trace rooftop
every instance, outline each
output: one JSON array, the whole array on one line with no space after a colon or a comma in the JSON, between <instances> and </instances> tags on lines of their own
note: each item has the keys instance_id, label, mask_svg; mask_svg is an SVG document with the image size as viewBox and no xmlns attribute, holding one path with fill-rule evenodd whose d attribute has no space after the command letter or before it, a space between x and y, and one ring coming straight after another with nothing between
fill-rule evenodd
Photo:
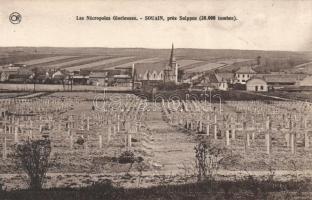
<instances>
[{"instance_id":1,"label":"rooftop","mask_svg":"<svg viewBox=\"0 0 312 200\"><path fill-rule=\"evenodd\" d=\"M238 70L235 72L238 74L254 74L258 73L251 68L253 67L248 66L244 66L242 67Z\"/></svg>"}]
</instances>

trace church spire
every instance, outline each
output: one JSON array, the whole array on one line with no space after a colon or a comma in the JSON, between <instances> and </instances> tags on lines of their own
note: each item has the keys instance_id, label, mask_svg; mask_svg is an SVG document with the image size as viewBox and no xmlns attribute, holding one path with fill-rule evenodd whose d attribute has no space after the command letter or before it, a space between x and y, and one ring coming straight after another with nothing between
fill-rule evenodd
<instances>
[{"instance_id":1,"label":"church spire","mask_svg":"<svg viewBox=\"0 0 312 200\"><path fill-rule=\"evenodd\" d=\"M174 45L172 42L172 47L170 56L169 65L171 68L174 67L174 66L176 62L176 60L174 54Z\"/></svg>"}]
</instances>

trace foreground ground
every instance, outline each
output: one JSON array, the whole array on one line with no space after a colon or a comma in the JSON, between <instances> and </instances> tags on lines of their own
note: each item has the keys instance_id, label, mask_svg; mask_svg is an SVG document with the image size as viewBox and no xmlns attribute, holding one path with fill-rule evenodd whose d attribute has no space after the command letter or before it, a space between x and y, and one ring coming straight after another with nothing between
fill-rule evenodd
<instances>
[{"instance_id":1,"label":"foreground ground","mask_svg":"<svg viewBox=\"0 0 312 200\"><path fill-rule=\"evenodd\" d=\"M114 187L108 182L99 183L85 188L74 189L68 188L62 188L37 191L25 190L6 192L0 192L0 199L13 200L39 200L43 199L50 200L85 200L89 199L96 200L104 199L117 200L209 200L225 200L229 199L236 200L248 200L250 199L261 200L265 199L270 200L278 200L282 199L289 200L306 200L311 199L312 193L311 183L294 181L285 183L269 180L258 181L250 177L241 181L208 181L197 183L171 186L166 184L160 186L148 188L127 189Z\"/></svg>"}]
</instances>

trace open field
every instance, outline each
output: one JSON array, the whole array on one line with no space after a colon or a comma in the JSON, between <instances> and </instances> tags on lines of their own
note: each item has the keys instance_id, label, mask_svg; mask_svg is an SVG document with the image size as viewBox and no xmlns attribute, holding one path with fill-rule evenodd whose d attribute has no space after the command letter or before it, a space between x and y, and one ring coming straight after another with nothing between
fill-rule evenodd
<instances>
[{"instance_id":1,"label":"open field","mask_svg":"<svg viewBox=\"0 0 312 200\"><path fill-rule=\"evenodd\" d=\"M218 68L224 67L227 64L217 63L209 63L207 64L201 65L197 67L196 67L186 70L186 72L202 72L207 71L214 70Z\"/></svg>"},{"instance_id":2,"label":"open field","mask_svg":"<svg viewBox=\"0 0 312 200\"><path fill-rule=\"evenodd\" d=\"M108 68L109 69L119 68L130 67L134 64L134 65L138 63L154 63L160 61L160 59L156 57L154 58L150 58L138 60L128 62L116 65L116 66Z\"/></svg>"},{"instance_id":3,"label":"open field","mask_svg":"<svg viewBox=\"0 0 312 200\"><path fill-rule=\"evenodd\" d=\"M71 70L83 69L98 70L111 69L117 67L127 67L137 63L144 63L149 64L155 62L164 62L164 66L169 61L170 49L163 49L117 48L52 48L44 47L36 48L12 47L10 48L0 48L0 65L14 63L20 63L27 64L31 67L54 68L59 68ZM191 49L175 49L175 54L178 64L189 73L196 73L208 70L213 70L221 67L223 71L230 71L235 70L242 65L252 65L256 63L256 59L259 55L262 60L260 60L260 65L256 70L260 72L269 71L280 71L289 70L296 66L306 63L311 62L311 53L307 52L258 51L236 50ZM299 72L307 73L305 69L311 69L307 66Z\"/></svg>"},{"instance_id":4,"label":"open field","mask_svg":"<svg viewBox=\"0 0 312 200\"><path fill-rule=\"evenodd\" d=\"M60 61L58 60L54 62L46 63L43 65L42 66L42 67L47 68L54 68L59 69L71 67L73 66L86 64L90 63L95 62L106 59L111 58L110 56L89 56L85 57L74 57L74 59L70 60L63 61L63 60Z\"/></svg>"},{"instance_id":5,"label":"open field","mask_svg":"<svg viewBox=\"0 0 312 200\"><path fill-rule=\"evenodd\" d=\"M99 61L94 62L81 65L79 65L71 67L65 68L70 71L71 71L83 69L106 69L102 66L104 66L109 63L113 63L118 61L125 60L133 57L121 57L119 58L111 58Z\"/></svg>"},{"instance_id":6,"label":"open field","mask_svg":"<svg viewBox=\"0 0 312 200\"><path fill-rule=\"evenodd\" d=\"M36 59L31 60L22 62L23 63L16 63L19 64L24 64L28 66L31 66L40 64L44 65L42 64L49 63L54 61L58 61L62 60L61 61L65 59L66 60L68 58L75 58L75 56L51 56L53 57L48 57L44 58Z\"/></svg>"},{"instance_id":7,"label":"open field","mask_svg":"<svg viewBox=\"0 0 312 200\"><path fill-rule=\"evenodd\" d=\"M312 74L312 62L306 62L308 63L304 63L296 66L292 69L288 70L292 73L305 73Z\"/></svg>"}]
</instances>

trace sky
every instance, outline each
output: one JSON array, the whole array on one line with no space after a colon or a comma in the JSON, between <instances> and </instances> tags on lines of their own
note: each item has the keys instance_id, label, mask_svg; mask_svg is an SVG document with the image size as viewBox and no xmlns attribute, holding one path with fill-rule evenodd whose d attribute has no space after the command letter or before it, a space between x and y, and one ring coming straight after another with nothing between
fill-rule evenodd
<instances>
[{"instance_id":1,"label":"sky","mask_svg":"<svg viewBox=\"0 0 312 200\"><path fill-rule=\"evenodd\" d=\"M107 1L89 0L85 1L79 0L56 0L52 1L42 0L1 0L0 9L0 46L41 46L64 47L132 47L155 48L170 48L173 42L176 48L232 49L269 50L312 51L312 1L306 0L266 0L262 1L250 0L225 1L217 0L194 1L180 0L121 0ZM190 22L182 21L147 21L143 20L133 21L85 21L76 20L76 16L137 16L138 18L148 16L175 16L199 16L203 15L226 16L236 16L237 21L194 21ZM23 16L20 24L10 24L9 15L13 12L18 12Z\"/></svg>"}]
</instances>

